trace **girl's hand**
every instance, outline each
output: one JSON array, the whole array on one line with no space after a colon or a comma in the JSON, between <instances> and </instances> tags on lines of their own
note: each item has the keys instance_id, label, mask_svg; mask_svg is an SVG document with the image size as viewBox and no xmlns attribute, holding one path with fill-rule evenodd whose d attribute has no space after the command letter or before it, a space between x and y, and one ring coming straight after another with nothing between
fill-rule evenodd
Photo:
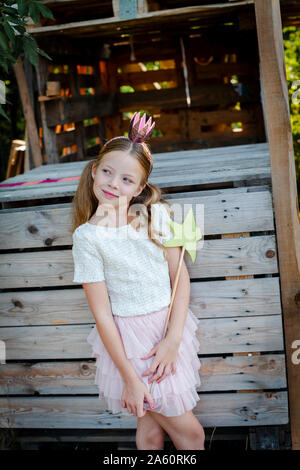
<instances>
[{"instance_id":1,"label":"girl's hand","mask_svg":"<svg viewBox=\"0 0 300 470\"><path fill-rule=\"evenodd\" d=\"M163 380L171 371L174 375L176 372L176 359L180 343L166 336L145 356L140 359L146 359L154 355L156 356L151 365L141 376L146 376L154 373L153 377L148 379L148 384L155 380L159 382Z\"/></svg>"},{"instance_id":2,"label":"girl's hand","mask_svg":"<svg viewBox=\"0 0 300 470\"><path fill-rule=\"evenodd\" d=\"M128 412L138 417L143 417L147 411L143 407L144 401L148 401L150 407L154 407L154 400L152 396L148 390L144 382L139 379L137 379L130 382L125 383L122 394L121 399L121 403L123 408L127 408Z\"/></svg>"}]
</instances>

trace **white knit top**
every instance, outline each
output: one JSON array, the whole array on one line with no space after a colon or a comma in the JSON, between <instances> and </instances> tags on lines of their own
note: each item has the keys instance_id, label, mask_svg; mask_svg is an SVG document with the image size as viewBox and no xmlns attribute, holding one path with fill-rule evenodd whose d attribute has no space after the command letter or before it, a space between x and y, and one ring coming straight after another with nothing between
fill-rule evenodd
<instances>
[{"instance_id":1,"label":"white knit top","mask_svg":"<svg viewBox=\"0 0 300 470\"><path fill-rule=\"evenodd\" d=\"M142 315L159 310L169 304L171 299L171 286L169 274L168 263L164 258L163 250L154 244L149 238L146 227L138 231L130 224L118 227L108 227L96 225L86 222L76 228L73 234L73 245L72 252L74 263L74 283L83 283L96 282L105 280L110 300L113 315L126 316ZM169 224L170 218L169 213L162 202L151 205L151 215L153 222L153 227L161 232L161 236L154 234L156 239L163 243L170 239L174 236Z\"/></svg>"}]
</instances>

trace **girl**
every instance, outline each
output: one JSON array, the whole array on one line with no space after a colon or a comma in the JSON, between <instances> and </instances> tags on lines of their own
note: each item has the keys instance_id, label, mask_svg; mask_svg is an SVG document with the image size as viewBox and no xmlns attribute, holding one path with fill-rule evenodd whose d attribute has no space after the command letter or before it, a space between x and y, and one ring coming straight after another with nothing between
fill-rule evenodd
<instances>
[{"instance_id":1,"label":"girl","mask_svg":"<svg viewBox=\"0 0 300 470\"><path fill-rule=\"evenodd\" d=\"M169 205L161 198L162 190L147 181L154 165L151 153L145 141L151 134L155 124L135 112L130 122L128 136L118 136L108 141L102 148L97 159L88 162L83 171L73 201L73 236L74 282L82 284L96 323L86 339L93 349L93 355L96 359L96 371L95 382L99 388L99 398L105 398L110 412L137 416L136 444L138 449L163 449L166 432L177 449L204 450L204 430L192 411L199 398L196 389L200 384L199 372L200 362L198 356L199 344L196 334L199 321L189 308L190 282L186 266L183 262L166 335L162 340L164 327L181 252L180 247L166 248L162 244L173 236L169 224ZM152 381L156 381L152 395L150 389ZM139 217L133 217L139 211Z\"/></svg>"}]
</instances>

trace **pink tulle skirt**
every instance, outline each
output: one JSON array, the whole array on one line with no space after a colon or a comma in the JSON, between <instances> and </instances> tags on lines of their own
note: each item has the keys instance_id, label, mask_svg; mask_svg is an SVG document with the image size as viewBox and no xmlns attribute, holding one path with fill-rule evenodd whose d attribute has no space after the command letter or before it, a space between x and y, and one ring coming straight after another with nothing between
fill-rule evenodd
<instances>
[{"instance_id":1,"label":"pink tulle skirt","mask_svg":"<svg viewBox=\"0 0 300 470\"><path fill-rule=\"evenodd\" d=\"M182 338L176 360L176 371L173 376L172 372L159 383L155 382L152 394L155 408L151 409L147 401L143 403L144 409L160 413L166 416L178 416L194 408L200 398L196 389L201 383L199 375L201 365L198 355L200 344L196 332L200 321L189 308L188 310ZM151 383L147 383L152 374L145 376L140 375L150 367L155 357L154 355L147 359L139 359L149 353L152 348L162 339L166 319L168 311L168 305L160 310L148 314L126 317L114 315L114 320L123 342L127 357L140 378L145 384L150 392ZM127 416L132 416L127 409L122 407L121 400L124 384L122 376L107 351L95 325L87 337L87 342L91 344L93 357L96 357L96 368L95 383L99 389L99 398L106 400L107 407L113 414L120 413Z\"/></svg>"}]
</instances>

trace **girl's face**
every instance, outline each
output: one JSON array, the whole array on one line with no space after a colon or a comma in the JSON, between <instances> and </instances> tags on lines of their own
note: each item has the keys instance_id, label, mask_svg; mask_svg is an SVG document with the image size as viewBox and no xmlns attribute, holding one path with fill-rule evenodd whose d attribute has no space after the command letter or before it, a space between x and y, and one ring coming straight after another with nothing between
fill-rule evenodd
<instances>
[{"instance_id":1,"label":"girl's face","mask_svg":"<svg viewBox=\"0 0 300 470\"><path fill-rule=\"evenodd\" d=\"M103 157L96 170L95 165L92 169L92 176L94 180L93 190L100 204L109 204L116 207L121 204L126 204L127 206L132 198L138 196L145 186L140 184L144 175L143 170L137 159L136 159L131 155L122 151L111 151ZM115 197L110 197L110 194L117 196Z\"/></svg>"}]
</instances>

